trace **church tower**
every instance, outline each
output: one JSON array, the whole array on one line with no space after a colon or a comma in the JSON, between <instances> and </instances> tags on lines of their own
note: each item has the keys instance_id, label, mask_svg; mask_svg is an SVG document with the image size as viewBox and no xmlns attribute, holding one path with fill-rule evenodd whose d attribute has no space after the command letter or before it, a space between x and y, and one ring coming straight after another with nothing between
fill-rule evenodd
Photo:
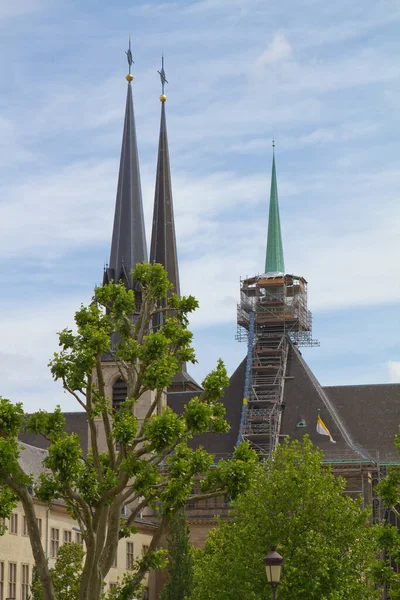
<instances>
[{"instance_id":1,"label":"church tower","mask_svg":"<svg viewBox=\"0 0 400 600\"><path fill-rule=\"evenodd\" d=\"M318 344L312 338L312 316L307 307L307 282L303 277L287 273L285 269L279 208L274 146L273 142L273 153L265 273L241 281L240 302L237 315L238 331L238 339L247 341L247 352L245 382L240 427L237 441L249 441L254 448L265 456L269 456L277 446L280 434L288 351L291 344L309 346Z\"/></svg>"},{"instance_id":2,"label":"church tower","mask_svg":"<svg viewBox=\"0 0 400 600\"><path fill-rule=\"evenodd\" d=\"M131 271L137 264L148 260L145 231L137 142L132 91L132 83L134 78L130 71L133 63L130 40L129 47L126 53L129 66L129 71L126 77L127 83L127 92L125 114L120 161L113 228L109 263L104 270L103 285L113 281L118 282L122 281L127 288L135 290L136 302L140 303L140 294L131 277ZM112 399L113 406L117 408L121 402L125 400L127 395L127 386L125 380L121 378L118 368L110 357L104 356L102 363L102 371L104 379L106 395ZM144 417L152 400L153 392L145 392L135 405L135 412L140 422ZM103 437L104 433L99 426L99 435ZM166 405L166 394L161 402ZM111 343L116 343L112 338Z\"/></svg>"},{"instance_id":3,"label":"church tower","mask_svg":"<svg viewBox=\"0 0 400 600\"><path fill-rule=\"evenodd\" d=\"M165 94L165 85L167 81L164 68L164 57L162 57L162 65L159 73L161 80L162 92L160 96L161 108L161 114L157 166L151 242L150 251L150 262L159 263L163 265L173 286L172 292L180 296L180 289L178 259L175 229L169 153L166 120L166 111L165 106L167 98ZM183 364L180 372L174 376L170 386L167 392L201 391L200 387L189 375L185 364ZM161 323L161 315L157 315L159 319L152 323L157 328Z\"/></svg>"}]
</instances>

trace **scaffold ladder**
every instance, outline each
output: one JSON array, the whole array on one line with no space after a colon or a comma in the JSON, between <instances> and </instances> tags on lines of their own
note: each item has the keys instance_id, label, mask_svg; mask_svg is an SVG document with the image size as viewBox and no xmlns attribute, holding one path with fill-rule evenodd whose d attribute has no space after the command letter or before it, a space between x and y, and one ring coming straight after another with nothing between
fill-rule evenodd
<instances>
[{"instance_id":1,"label":"scaffold ladder","mask_svg":"<svg viewBox=\"0 0 400 600\"><path fill-rule=\"evenodd\" d=\"M248 397L250 388L250 384L252 365L253 358L255 319L255 315L254 311L250 311L249 316L248 343L247 356L246 363L245 380L240 425L236 445L243 441L244 437L243 436L245 428L247 408L248 406Z\"/></svg>"}]
</instances>

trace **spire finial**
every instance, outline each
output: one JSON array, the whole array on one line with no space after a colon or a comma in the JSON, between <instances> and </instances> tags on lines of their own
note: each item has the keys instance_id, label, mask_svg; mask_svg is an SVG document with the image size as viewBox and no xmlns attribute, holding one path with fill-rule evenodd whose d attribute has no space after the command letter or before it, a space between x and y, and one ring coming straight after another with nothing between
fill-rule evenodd
<instances>
[{"instance_id":1,"label":"spire finial","mask_svg":"<svg viewBox=\"0 0 400 600\"><path fill-rule=\"evenodd\" d=\"M133 60L131 48L131 36L129 33L129 43L128 50L124 53L126 54L129 67L129 71L127 76L126 77L126 78L129 83L133 80L133 76L131 73L131 67L134 62Z\"/></svg>"},{"instance_id":2,"label":"spire finial","mask_svg":"<svg viewBox=\"0 0 400 600\"><path fill-rule=\"evenodd\" d=\"M158 72L160 76L162 88L162 93L160 97L160 102L165 102L167 98L166 99L165 90L165 83L169 83L168 82L166 78L164 67L164 56L162 53L162 64L160 72L159 70Z\"/></svg>"},{"instance_id":3,"label":"spire finial","mask_svg":"<svg viewBox=\"0 0 400 600\"><path fill-rule=\"evenodd\" d=\"M274 137L273 135L272 142L273 153L274 155L275 141Z\"/></svg>"}]
</instances>

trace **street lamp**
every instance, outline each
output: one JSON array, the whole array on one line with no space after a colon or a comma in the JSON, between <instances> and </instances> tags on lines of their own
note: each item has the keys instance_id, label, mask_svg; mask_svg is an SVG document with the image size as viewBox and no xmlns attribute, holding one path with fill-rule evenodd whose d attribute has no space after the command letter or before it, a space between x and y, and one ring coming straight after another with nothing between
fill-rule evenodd
<instances>
[{"instance_id":1,"label":"street lamp","mask_svg":"<svg viewBox=\"0 0 400 600\"><path fill-rule=\"evenodd\" d=\"M272 594L273 600L276 600L276 590L279 583L280 583L281 573L284 558L280 554L276 552L276 546L272 546L270 551L268 555L264 558L264 564L266 572L268 582L271 586L272 590Z\"/></svg>"}]
</instances>

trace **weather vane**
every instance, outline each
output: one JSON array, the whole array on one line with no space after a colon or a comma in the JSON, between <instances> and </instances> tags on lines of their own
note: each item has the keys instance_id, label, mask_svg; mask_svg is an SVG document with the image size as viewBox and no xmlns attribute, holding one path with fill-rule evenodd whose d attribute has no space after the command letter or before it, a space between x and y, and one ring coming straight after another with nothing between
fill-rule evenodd
<instances>
[{"instance_id":1,"label":"weather vane","mask_svg":"<svg viewBox=\"0 0 400 600\"><path fill-rule=\"evenodd\" d=\"M165 83L169 83L168 82L166 78L164 67L164 57L162 54L162 66L160 71L157 72L159 73L162 85L162 95L164 95L165 85Z\"/></svg>"},{"instance_id":2,"label":"weather vane","mask_svg":"<svg viewBox=\"0 0 400 600\"><path fill-rule=\"evenodd\" d=\"M131 67L134 62L133 59L131 49L131 36L129 36L129 46L127 51L125 52L126 54L129 67L129 76L131 73Z\"/></svg>"}]
</instances>

